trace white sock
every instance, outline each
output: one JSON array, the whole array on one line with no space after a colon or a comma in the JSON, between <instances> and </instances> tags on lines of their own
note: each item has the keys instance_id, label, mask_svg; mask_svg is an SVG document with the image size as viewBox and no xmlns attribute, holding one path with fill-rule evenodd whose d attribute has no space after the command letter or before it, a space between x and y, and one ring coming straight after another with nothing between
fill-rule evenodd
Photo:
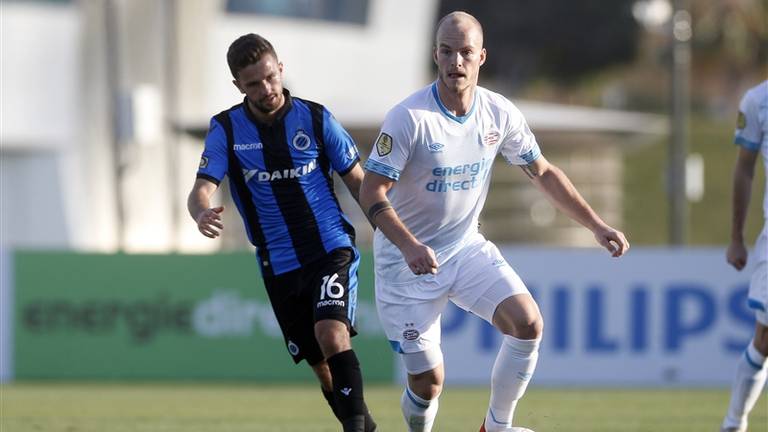
<instances>
[{"instance_id":1,"label":"white sock","mask_svg":"<svg viewBox=\"0 0 768 432\"><path fill-rule=\"evenodd\" d=\"M766 368L766 357L756 350L752 340L744 353L740 358L733 383L730 404L725 418L723 422L723 428L742 428L746 429L747 423L747 417L749 413L754 406L758 399L768 376L768 368Z\"/></svg>"},{"instance_id":2,"label":"white sock","mask_svg":"<svg viewBox=\"0 0 768 432\"><path fill-rule=\"evenodd\" d=\"M514 412L517 402L523 395L535 369L538 357L538 349L541 339L523 340L507 335L505 335L494 365L492 373L491 392L489 407L485 420L485 427L488 432L502 431L511 428Z\"/></svg>"},{"instance_id":3,"label":"white sock","mask_svg":"<svg viewBox=\"0 0 768 432\"><path fill-rule=\"evenodd\" d=\"M401 407L405 421L408 427L409 432L430 432L437 414L439 402L437 398L430 400L425 400L414 393L406 386L405 390L401 398Z\"/></svg>"}]
</instances>

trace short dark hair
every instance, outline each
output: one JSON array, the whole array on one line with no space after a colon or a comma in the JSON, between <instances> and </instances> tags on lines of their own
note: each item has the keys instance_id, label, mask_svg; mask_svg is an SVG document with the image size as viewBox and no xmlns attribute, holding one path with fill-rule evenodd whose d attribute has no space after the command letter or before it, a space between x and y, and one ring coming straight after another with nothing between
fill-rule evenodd
<instances>
[{"instance_id":1,"label":"short dark hair","mask_svg":"<svg viewBox=\"0 0 768 432\"><path fill-rule=\"evenodd\" d=\"M230 45L227 54L227 62L233 77L237 80L239 71L250 65L258 62L266 54L272 54L277 60L277 56L273 47L269 41L259 35L253 33L249 33L238 38Z\"/></svg>"}]
</instances>

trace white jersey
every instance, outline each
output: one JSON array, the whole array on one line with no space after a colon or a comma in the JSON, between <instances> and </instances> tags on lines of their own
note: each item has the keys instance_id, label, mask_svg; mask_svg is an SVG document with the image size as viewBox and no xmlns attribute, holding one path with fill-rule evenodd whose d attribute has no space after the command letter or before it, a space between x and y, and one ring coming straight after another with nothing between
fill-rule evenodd
<instances>
[{"instance_id":1,"label":"white jersey","mask_svg":"<svg viewBox=\"0 0 768 432\"><path fill-rule=\"evenodd\" d=\"M741 101L739 110L738 123L735 133L735 143L751 150L761 152L766 174L766 184L763 204L764 216L768 221L768 79L760 84L747 91Z\"/></svg>"},{"instance_id":2,"label":"white jersey","mask_svg":"<svg viewBox=\"0 0 768 432\"><path fill-rule=\"evenodd\" d=\"M540 157L539 147L522 114L507 98L477 86L473 104L466 116L458 117L451 114L440 101L436 82L416 92L389 111L365 168L396 181L387 196L402 221L418 240L432 248L440 264L451 258L478 229L478 219L487 195L493 161L498 153L502 154L509 164L525 165ZM399 250L378 229L374 236L375 267L378 275L387 278L396 278L410 272Z\"/></svg>"}]
</instances>

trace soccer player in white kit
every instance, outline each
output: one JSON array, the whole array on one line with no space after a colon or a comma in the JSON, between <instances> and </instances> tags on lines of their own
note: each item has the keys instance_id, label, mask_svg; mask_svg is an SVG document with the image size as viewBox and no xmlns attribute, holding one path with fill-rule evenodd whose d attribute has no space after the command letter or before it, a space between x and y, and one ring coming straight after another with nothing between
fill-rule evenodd
<instances>
[{"instance_id":1,"label":"soccer player in white kit","mask_svg":"<svg viewBox=\"0 0 768 432\"><path fill-rule=\"evenodd\" d=\"M500 152L510 164L519 165L536 185L565 213L593 231L598 242L618 258L630 247L623 234L604 223L579 194L565 175L542 156L535 138L519 110L505 97L477 86L479 69L486 59L481 24L465 12L453 12L439 21L433 56L438 68L438 80L408 97L388 113L368 162L360 195L361 205L378 228L374 236L376 301L380 319L393 349L401 354L409 379L400 402L409 431L431 431L444 379L440 334L440 316L448 300L488 321L505 335L493 369L490 402L481 431L528 431L512 426L513 412L535 369L543 325L538 307L521 280L496 247L478 232L478 218L486 197L494 158Z\"/></svg>"},{"instance_id":2,"label":"soccer player in white kit","mask_svg":"<svg viewBox=\"0 0 768 432\"><path fill-rule=\"evenodd\" d=\"M755 310L756 324L754 336L738 363L735 377L733 382L730 404L722 425L722 432L747 432L747 418L758 399L768 376L768 287L768 180L766 180L763 208L766 220L762 231L757 240L753 254L755 265L750 284L748 299L748 305ZM761 153L764 166L768 174L768 79L746 92L740 104L737 128L735 134L735 142L739 147L738 155L733 178L733 205L731 241L727 251L727 261L738 270L742 270L746 265L748 255L744 240L743 233L755 170L755 162Z\"/></svg>"}]
</instances>

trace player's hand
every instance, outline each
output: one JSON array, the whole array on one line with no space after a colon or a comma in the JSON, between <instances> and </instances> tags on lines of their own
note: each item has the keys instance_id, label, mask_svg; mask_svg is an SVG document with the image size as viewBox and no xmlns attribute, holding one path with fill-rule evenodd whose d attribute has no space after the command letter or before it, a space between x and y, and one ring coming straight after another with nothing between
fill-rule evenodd
<instances>
[{"instance_id":1,"label":"player's hand","mask_svg":"<svg viewBox=\"0 0 768 432\"><path fill-rule=\"evenodd\" d=\"M222 230L224 227L221 221L221 214L224 210L224 206L218 206L220 207L210 208L199 213L196 219L197 225L200 232L207 237L212 238L217 238L220 234L219 230Z\"/></svg>"},{"instance_id":2,"label":"player's hand","mask_svg":"<svg viewBox=\"0 0 768 432\"><path fill-rule=\"evenodd\" d=\"M732 241L727 250L726 255L727 262L735 268L740 271L746 266L748 254L747 250L743 242L736 241Z\"/></svg>"},{"instance_id":3,"label":"player's hand","mask_svg":"<svg viewBox=\"0 0 768 432\"><path fill-rule=\"evenodd\" d=\"M594 234L598 243L610 252L613 257L619 257L626 253L630 246L625 236L622 232L607 226L606 226L594 232Z\"/></svg>"},{"instance_id":4,"label":"player's hand","mask_svg":"<svg viewBox=\"0 0 768 432\"><path fill-rule=\"evenodd\" d=\"M409 268L415 275L430 274L436 274L437 272L438 264L435 253L430 247L418 242L403 248L402 253Z\"/></svg>"}]
</instances>

